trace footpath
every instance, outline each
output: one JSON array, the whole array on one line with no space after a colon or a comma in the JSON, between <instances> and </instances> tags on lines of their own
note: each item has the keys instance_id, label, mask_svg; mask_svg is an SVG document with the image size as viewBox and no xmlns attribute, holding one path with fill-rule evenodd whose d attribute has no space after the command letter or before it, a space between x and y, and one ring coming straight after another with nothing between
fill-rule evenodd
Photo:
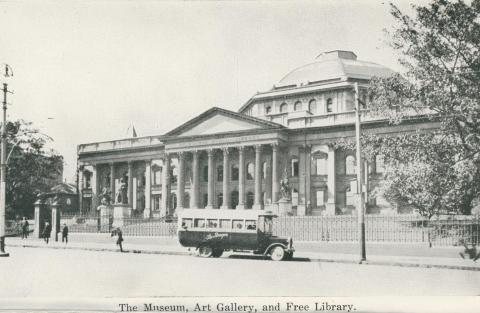
<instances>
[{"instance_id":1,"label":"footpath","mask_svg":"<svg viewBox=\"0 0 480 313\"><path fill-rule=\"evenodd\" d=\"M437 268L461 270L480 271L480 260L475 262L467 256L463 260L458 253L463 252L463 247L434 247L430 248L425 244L389 243L367 243L366 249L367 253L367 261L362 264L409 267L430 268ZM23 240L18 237L6 237L6 246L32 248L65 249L71 249L93 251L119 252L119 248L115 245L116 237L112 237L108 234L70 233L68 245L61 242L61 235L56 243L53 237L47 245L43 240L30 238ZM293 261L328 262L359 264L359 244L348 242L294 242L295 253ZM195 249L188 249L180 245L175 237L131 237L125 236L123 246L125 253L135 253L177 255L196 255ZM224 257L232 256L226 253Z\"/></svg>"}]
</instances>

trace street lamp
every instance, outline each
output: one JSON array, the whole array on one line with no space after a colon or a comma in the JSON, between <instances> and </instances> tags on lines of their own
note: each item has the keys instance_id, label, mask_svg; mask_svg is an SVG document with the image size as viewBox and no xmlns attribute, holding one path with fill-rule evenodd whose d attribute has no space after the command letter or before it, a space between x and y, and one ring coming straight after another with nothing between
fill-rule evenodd
<instances>
[{"instance_id":1,"label":"street lamp","mask_svg":"<svg viewBox=\"0 0 480 313\"><path fill-rule=\"evenodd\" d=\"M357 203L358 225L358 230L360 249L360 263L366 261L366 254L365 231L365 201L363 192L362 175L361 148L360 135L361 137L360 120L360 104L358 83L355 83L355 123L356 145L356 164L357 186Z\"/></svg>"},{"instance_id":2,"label":"street lamp","mask_svg":"<svg viewBox=\"0 0 480 313\"><path fill-rule=\"evenodd\" d=\"M5 252L5 222L6 190L6 121L7 99L7 93L11 93L8 89L8 84L3 82L3 91L4 95L3 104L3 119L1 133L0 175L0 257L8 257L9 253ZM9 77L13 76L13 72L10 66L5 65L5 72L4 76L8 78Z\"/></svg>"}]
</instances>

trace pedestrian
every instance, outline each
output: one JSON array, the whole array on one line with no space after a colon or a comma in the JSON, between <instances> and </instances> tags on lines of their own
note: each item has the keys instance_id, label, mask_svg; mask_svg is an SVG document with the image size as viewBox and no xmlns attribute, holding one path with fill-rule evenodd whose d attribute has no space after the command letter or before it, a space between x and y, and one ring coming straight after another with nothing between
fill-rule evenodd
<instances>
[{"instance_id":1,"label":"pedestrian","mask_svg":"<svg viewBox=\"0 0 480 313\"><path fill-rule=\"evenodd\" d=\"M45 223L45 227L43 231L42 235L47 245L49 242L50 237L52 229L52 228L49 222L48 221Z\"/></svg>"},{"instance_id":2,"label":"pedestrian","mask_svg":"<svg viewBox=\"0 0 480 313\"><path fill-rule=\"evenodd\" d=\"M467 244L464 240L460 240L460 244L462 244L464 248L464 251L459 253L460 255L463 259L467 256L471 259L476 262L480 257L480 253L477 249L475 244Z\"/></svg>"},{"instance_id":3,"label":"pedestrian","mask_svg":"<svg viewBox=\"0 0 480 313\"><path fill-rule=\"evenodd\" d=\"M66 241L65 242L66 245L68 242L68 232L69 230L67 225L65 224L64 223L62 230L62 242Z\"/></svg>"},{"instance_id":4,"label":"pedestrian","mask_svg":"<svg viewBox=\"0 0 480 313\"><path fill-rule=\"evenodd\" d=\"M29 224L26 218L27 217L23 217L23 219L21 223L22 239L26 239L28 236L29 228Z\"/></svg>"},{"instance_id":5,"label":"pedestrian","mask_svg":"<svg viewBox=\"0 0 480 313\"><path fill-rule=\"evenodd\" d=\"M120 248L120 252L123 252L122 241L123 243L123 237L121 229L118 227L111 233L111 237L115 236L116 234L117 238L116 245L118 245Z\"/></svg>"}]
</instances>

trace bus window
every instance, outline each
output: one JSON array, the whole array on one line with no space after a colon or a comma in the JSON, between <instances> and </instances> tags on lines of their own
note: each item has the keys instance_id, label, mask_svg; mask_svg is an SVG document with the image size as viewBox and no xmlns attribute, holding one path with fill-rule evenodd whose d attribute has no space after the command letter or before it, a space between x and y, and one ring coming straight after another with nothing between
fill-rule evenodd
<instances>
[{"instance_id":1,"label":"bus window","mask_svg":"<svg viewBox=\"0 0 480 313\"><path fill-rule=\"evenodd\" d=\"M227 219L221 219L220 222L220 228L223 229L230 229L231 227L231 220Z\"/></svg>"},{"instance_id":2,"label":"bus window","mask_svg":"<svg viewBox=\"0 0 480 313\"><path fill-rule=\"evenodd\" d=\"M246 229L249 230L256 230L256 221L254 220L246 220L245 225L246 223Z\"/></svg>"},{"instance_id":3,"label":"bus window","mask_svg":"<svg viewBox=\"0 0 480 313\"><path fill-rule=\"evenodd\" d=\"M273 222L272 217L266 216L260 216L259 219L259 230L265 233L271 234L273 230Z\"/></svg>"},{"instance_id":4,"label":"bus window","mask_svg":"<svg viewBox=\"0 0 480 313\"><path fill-rule=\"evenodd\" d=\"M185 228L191 228L192 226L192 219L188 218L184 218L183 220L182 218L182 227Z\"/></svg>"},{"instance_id":5,"label":"bus window","mask_svg":"<svg viewBox=\"0 0 480 313\"><path fill-rule=\"evenodd\" d=\"M203 219L195 219L194 222L194 227L197 228L204 228L205 226L205 220Z\"/></svg>"},{"instance_id":6,"label":"bus window","mask_svg":"<svg viewBox=\"0 0 480 313\"><path fill-rule=\"evenodd\" d=\"M243 220L232 220L232 228L238 230L242 229L243 227Z\"/></svg>"},{"instance_id":7,"label":"bus window","mask_svg":"<svg viewBox=\"0 0 480 313\"><path fill-rule=\"evenodd\" d=\"M208 219L207 222L208 220L207 228L217 228L218 224L218 220L214 219Z\"/></svg>"}]
</instances>

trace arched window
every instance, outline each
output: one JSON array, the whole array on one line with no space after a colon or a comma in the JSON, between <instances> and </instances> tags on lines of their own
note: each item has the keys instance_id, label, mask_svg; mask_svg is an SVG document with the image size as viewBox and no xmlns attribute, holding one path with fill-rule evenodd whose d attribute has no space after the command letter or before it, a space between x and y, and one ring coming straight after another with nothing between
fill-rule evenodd
<instances>
[{"instance_id":1,"label":"arched window","mask_svg":"<svg viewBox=\"0 0 480 313\"><path fill-rule=\"evenodd\" d=\"M252 163L248 163L247 166L247 171L246 176L247 180L253 180L255 176L255 165Z\"/></svg>"},{"instance_id":2,"label":"arched window","mask_svg":"<svg viewBox=\"0 0 480 313\"><path fill-rule=\"evenodd\" d=\"M329 113L333 112L333 102L332 98L328 98L326 102L326 109L327 113Z\"/></svg>"},{"instance_id":3,"label":"arched window","mask_svg":"<svg viewBox=\"0 0 480 313\"><path fill-rule=\"evenodd\" d=\"M234 164L231 167L231 180L234 181L238 181L239 179L239 170L238 165Z\"/></svg>"},{"instance_id":4,"label":"arched window","mask_svg":"<svg viewBox=\"0 0 480 313\"><path fill-rule=\"evenodd\" d=\"M184 208L190 208L190 194L187 192L185 192L184 195Z\"/></svg>"},{"instance_id":5,"label":"arched window","mask_svg":"<svg viewBox=\"0 0 480 313\"><path fill-rule=\"evenodd\" d=\"M266 106L265 109L265 113L266 115L271 113L271 106Z\"/></svg>"},{"instance_id":6,"label":"arched window","mask_svg":"<svg viewBox=\"0 0 480 313\"><path fill-rule=\"evenodd\" d=\"M220 207L223 205L223 193L219 193L217 196L217 206Z\"/></svg>"},{"instance_id":7,"label":"arched window","mask_svg":"<svg viewBox=\"0 0 480 313\"><path fill-rule=\"evenodd\" d=\"M250 191L247 193L246 202L246 208L251 209L253 207L254 199L254 193Z\"/></svg>"},{"instance_id":8,"label":"arched window","mask_svg":"<svg viewBox=\"0 0 480 313\"><path fill-rule=\"evenodd\" d=\"M346 168L346 174L348 175L352 175L356 173L355 158L353 155L348 155L345 160Z\"/></svg>"},{"instance_id":9,"label":"arched window","mask_svg":"<svg viewBox=\"0 0 480 313\"><path fill-rule=\"evenodd\" d=\"M309 103L309 108L308 108L310 112L310 113L315 114L316 114L317 110L317 104L315 99L311 99Z\"/></svg>"},{"instance_id":10,"label":"arched window","mask_svg":"<svg viewBox=\"0 0 480 313\"><path fill-rule=\"evenodd\" d=\"M208 182L208 165L207 165L203 167L203 178L204 182Z\"/></svg>"},{"instance_id":11,"label":"arched window","mask_svg":"<svg viewBox=\"0 0 480 313\"><path fill-rule=\"evenodd\" d=\"M280 106L280 113L281 113L287 112L287 103L284 102L284 104L283 102Z\"/></svg>"},{"instance_id":12,"label":"arched window","mask_svg":"<svg viewBox=\"0 0 480 313\"><path fill-rule=\"evenodd\" d=\"M231 208L234 209L235 209L238 204L239 199L239 195L238 191L232 191L231 194L230 201L231 201L230 205L231 203Z\"/></svg>"},{"instance_id":13,"label":"arched window","mask_svg":"<svg viewBox=\"0 0 480 313\"><path fill-rule=\"evenodd\" d=\"M302 105L301 101L297 101L296 103L295 101L294 107L294 111L300 111L302 109Z\"/></svg>"},{"instance_id":14,"label":"arched window","mask_svg":"<svg viewBox=\"0 0 480 313\"><path fill-rule=\"evenodd\" d=\"M294 177L298 177L299 175L299 160L296 158L295 158L291 160L291 176Z\"/></svg>"},{"instance_id":15,"label":"arched window","mask_svg":"<svg viewBox=\"0 0 480 313\"><path fill-rule=\"evenodd\" d=\"M221 165L219 166L217 166L217 181L219 182L223 181L223 166Z\"/></svg>"}]
</instances>

